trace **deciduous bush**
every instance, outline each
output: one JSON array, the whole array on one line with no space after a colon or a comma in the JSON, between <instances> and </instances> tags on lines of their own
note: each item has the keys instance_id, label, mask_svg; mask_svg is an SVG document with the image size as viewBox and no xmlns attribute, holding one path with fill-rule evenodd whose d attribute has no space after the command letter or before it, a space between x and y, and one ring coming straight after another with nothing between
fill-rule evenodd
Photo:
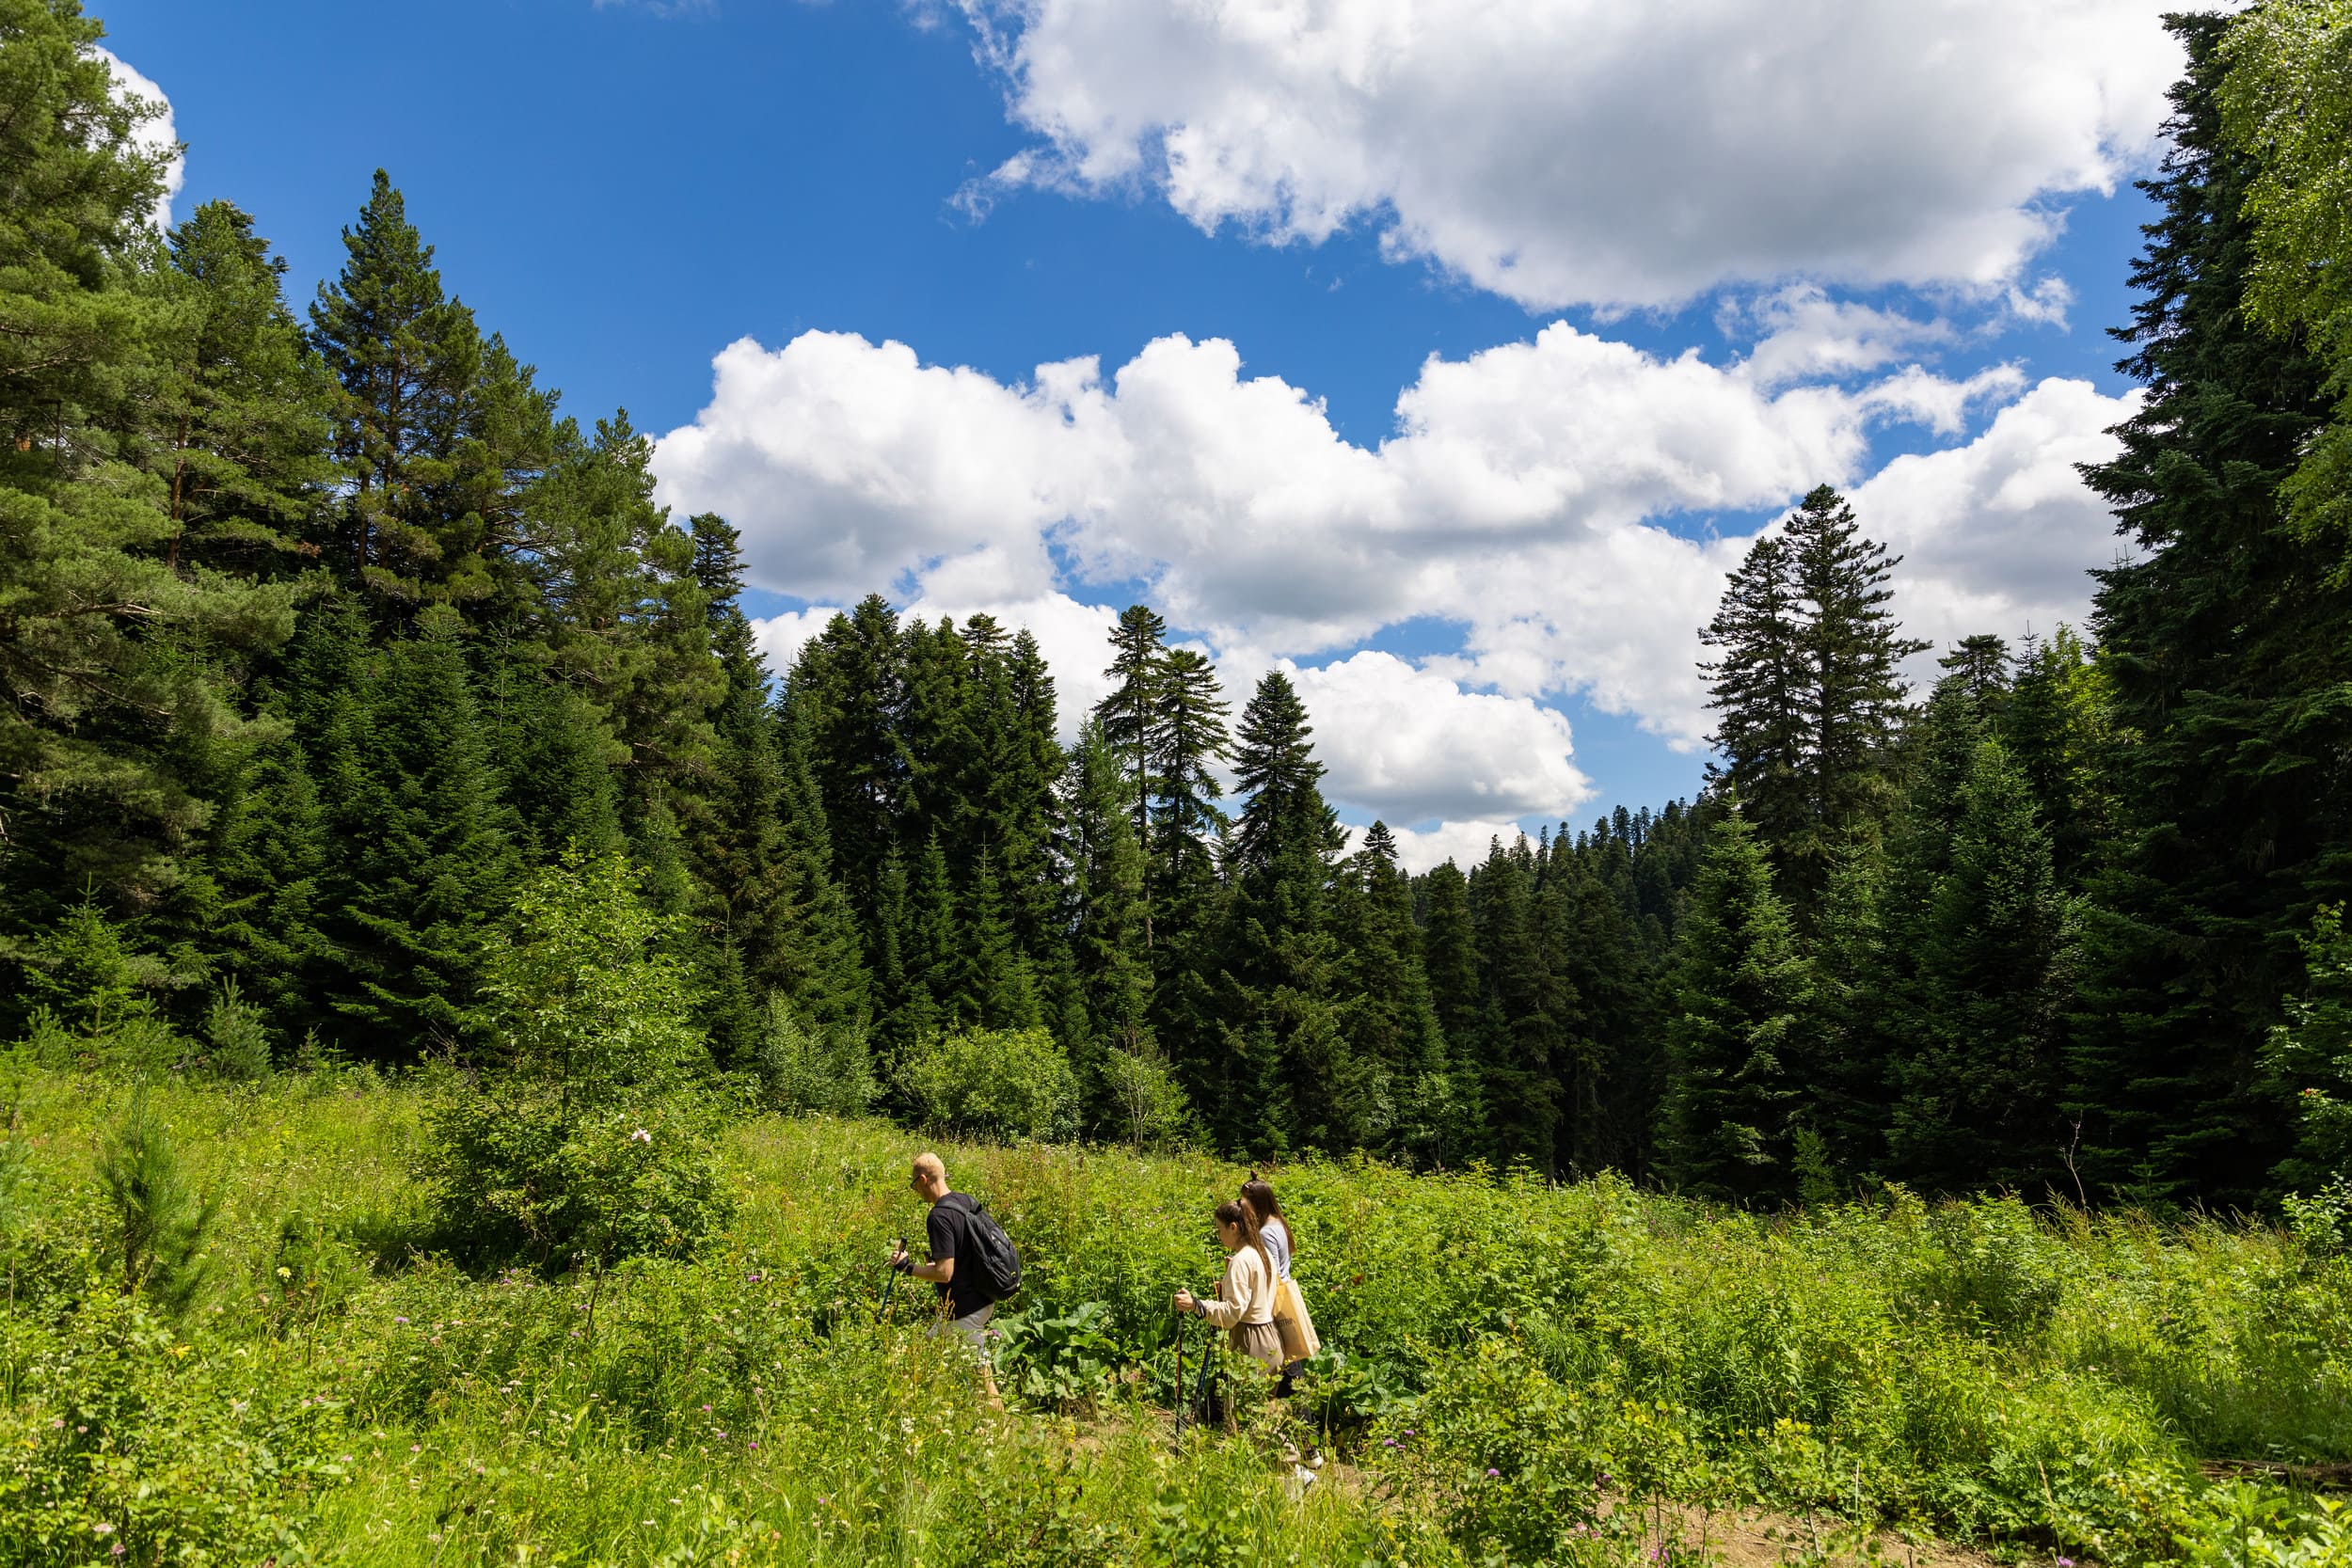
<instances>
[{"instance_id":1,"label":"deciduous bush","mask_svg":"<svg viewBox=\"0 0 2352 1568\"><path fill-rule=\"evenodd\" d=\"M484 994L494 1023L493 1039L468 1070L443 1069L436 1082L421 1174L446 1230L482 1244L518 1246L543 1266L602 1265L633 1253L683 1254L723 1220L729 1205L715 1164L719 1113L712 1098L693 1091L709 1066L706 1041L691 1022L684 966L662 944L676 933L638 897L637 875L620 856L571 857L530 881L517 896L502 941L486 958Z\"/></svg>"},{"instance_id":2,"label":"deciduous bush","mask_svg":"<svg viewBox=\"0 0 2352 1568\"><path fill-rule=\"evenodd\" d=\"M1042 1029L1014 1031L967 1031L937 1037L914 1049L903 1069L903 1088L920 1117L934 1128L960 1135L1042 1140L1070 1138L1075 1134L1079 1095L1075 1075L1062 1048Z\"/></svg>"}]
</instances>

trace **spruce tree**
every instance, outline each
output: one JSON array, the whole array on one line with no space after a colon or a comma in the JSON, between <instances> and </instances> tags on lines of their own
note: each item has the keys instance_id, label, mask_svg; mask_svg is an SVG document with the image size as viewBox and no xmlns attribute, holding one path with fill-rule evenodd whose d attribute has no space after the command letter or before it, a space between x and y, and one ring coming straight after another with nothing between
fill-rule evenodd
<instances>
[{"instance_id":1,"label":"spruce tree","mask_svg":"<svg viewBox=\"0 0 2352 1568\"><path fill-rule=\"evenodd\" d=\"M1093 710L1107 743L1120 758L1134 833L1138 843L1149 842L1152 803L1157 792L1154 771L1154 743L1164 721L1158 705L1168 656L1163 618L1138 603L1122 611L1110 636L1114 659L1103 674L1116 685Z\"/></svg>"},{"instance_id":2,"label":"spruce tree","mask_svg":"<svg viewBox=\"0 0 2352 1568\"><path fill-rule=\"evenodd\" d=\"M1359 1126L1386 1123L1374 1147L1418 1160L1441 1159L1449 1148L1454 1094L1444 1043L1422 962L1420 932L1413 920L1411 888L1398 865L1398 845L1384 822L1375 821L1365 832L1359 850L1343 863L1330 890L1329 920L1336 951L1332 986L1338 1026L1349 1058L1359 1066L1358 1091L1377 1095L1378 1107L1351 1107L1349 1119Z\"/></svg>"},{"instance_id":3,"label":"spruce tree","mask_svg":"<svg viewBox=\"0 0 2352 1568\"><path fill-rule=\"evenodd\" d=\"M872 594L847 614L834 616L820 635L803 645L790 679L790 697L815 777L830 834L834 867L873 940L885 924L879 919L880 882L884 863L899 840L898 816L913 764L898 724L906 701L903 653L897 616L881 595ZM879 951L868 947L876 970L882 968Z\"/></svg>"},{"instance_id":4,"label":"spruce tree","mask_svg":"<svg viewBox=\"0 0 2352 1568\"><path fill-rule=\"evenodd\" d=\"M1893 594L1886 582L1899 558L1889 558L1883 546L1864 537L1850 506L1826 484L1809 493L1787 524L1802 612L1798 652L1805 673L1805 780L1808 795L1805 831L1778 849L1797 912L1809 917L1836 853L1857 832L1872 830L1894 800L1887 760L1907 714L1908 685L1899 672L1903 660L1928 644L1902 637L1887 605Z\"/></svg>"},{"instance_id":5,"label":"spruce tree","mask_svg":"<svg viewBox=\"0 0 2352 1568\"><path fill-rule=\"evenodd\" d=\"M1661 1138L1661 1164L1669 1179L1688 1193L1720 1202L1760 1205L1786 1202L1798 1196L1796 1135L1802 1124L1801 1030L1809 994L1808 968L1755 829L1735 810L1719 820L1679 937L1679 956L1670 985L1666 1031L1671 1074Z\"/></svg>"},{"instance_id":6,"label":"spruce tree","mask_svg":"<svg viewBox=\"0 0 2352 1568\"><path fill-rule=\"evenodd\" d=\"M1254 1153L1276 1153L1303 1142L1317 1147L1345 1147L1360 1107L1341 1090L1359 1082L1329 1010L1333 944L1325 918L1325 891L1344 836L1318 787L1324 768L1313 757L1309 715L1286 675L1272 671L1262 678L1243 716L1234 754L1237 789L1249 795L1228 846L1226 863L1232 888L1218 939L1219 1022L1228 1047L1222 1062L1226 1079L1206 1101L1232 1147Z\"/></svg>"},{"instance_id":7,"label":"spruce tree","mask_svg":"<svg viewBox=\"0 0 2352 1568\"><path fill-rule=\"evenodd\" d=\"M1565 1014L1572 1004L1550 971L1535 895L1532 858L1504 847L1498 839L1470 885L1480 958L1485 1052L1480 1062L1483 1097L1494 1154L1504 1162L1522 1161L1549 1176L1557 1169L1555 1141L1560 1114L1560 1083L1566 1036Z\"/></svg>"},{"instance_id":8,"label":"spruce tree","mask_svg":"<svg viewBox=\"0 0 2352 1568\"><path fill-rule=\"evenodd\" d=\"M1102 1069L1110 1051L1157 1055L1150 1017L1152 976L1146 935L1143 851L1134 833L1125 769L1098 720L1087 722L1069 756L1063 787L1063 817L1068 825L1066 924L1089 1035L1085 1049L1073 1051L1073 1064L1089 1099L1089 1117L1100 1126L1113 1115Z\"/></svg>"},{"instance_id":9,"label":"spruce tree","mask_svg":"<svg viewBox=\"0 0 2352 1568\"><path fill-rule=\"evenodd\" d=\"M2119 814L2112 844L2091 883L2074 1076L2085 1176L2095 1191L2241 1206L2256 1201L2288 1138L2287 1110L2264 1091L2258 1055L2283 997L2299 988L2303 960L2297 940L2320 904L2344 897L2352 832L2352 790L2338 761L2352 746L2352 714L2332 697L2352 675L2352 592L2330 547L2285 528L2277 491L2325 419L2324 368L2296 342L2264 335L2244 319L2252 232L2243 208L2253 168L2223 143L2216 104L2227 17L2199 14L2169 24L2187 48L2188 71L2172 91L2171 146L2159 175L2142 184L2160 209L2131 278L2142 295L2120 338L2136 347L2121 367L2148 388L2138 411L2115 429L2122 453L2085 471L2137 547L2134 559L2099 572L2093 619L2116 735L2104 787Z\"/></svg>"},{"instance_id":10,"label":"spruce tree","mask_svg":"<svg viewBox=\"0 0 2352 1568\"><path fill-rule=\"evenodd\" d=\"M373 657L359 702L339 707L327 744L341 755L331 812L339 830L340 863L329 875L332 934L348 958L348 973L328 993L341 1044L374 1060L396 1061L465 1041L479 1025L472 989L479 946L498 920L514 868L510 848L501 832L496 776L453 611L440 609L423 618L417 636L397 641Z\"/></svg>"},{"instance_id":11,"label":"spruce tree","mask_svg":"<svg viewBox=\"0 0 2352 1568\"><path fill-rule=\"evenodd\" d=\"M1717 727L1709 740L1721 761L1710 764L1709 778L1741 800L1743 813L1769 846L1794 845L1806 836L1812 802L1807 782L1809 750L1808 675L1801 648L1802 629L1796 559L1788 539L1782 532L1760 535L1729 579L1716 614L1701 634L1702 644L1721 651L1715 660L1698 666L1710 684L1709 706L1717 715Z\"/></svg>"},{"instance_id":12,"label":"spruce tree","mask_svg":"<svg viewBox=\"0 0 2352 1568\"><path fill-rule=\"evenodd\" d=\"M1889 1154L1891 1171L1926 1191L1962 1192L2001 1185L2037 1195L2058 1180L2065 1135L2062 1013L2072 994L2074 915L2058 885L2049 843L2024 775L1997 739L1977 745L1961 792L1946 870L1935 885L1917 958L1920 1007L1896 1074L1899 1092L1891 1121Z\"/></svg>"}]
</instances>

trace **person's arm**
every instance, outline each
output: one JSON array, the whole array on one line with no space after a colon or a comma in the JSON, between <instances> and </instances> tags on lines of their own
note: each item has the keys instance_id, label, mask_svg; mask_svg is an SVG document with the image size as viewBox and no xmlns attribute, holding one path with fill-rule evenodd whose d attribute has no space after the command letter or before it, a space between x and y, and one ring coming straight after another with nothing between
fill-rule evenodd
<instances>
[{"instance_id":1,"label":"person's arm","mask_svg":"<svg viewBox=\"0 0 2352 1568\"><path fill-rule=\"evenodd\" d=\"M1229 1328L1241 1322L1248 1311L1248 1287L1243 1275L1246 1267L1244 1259L1250 1250L1246 1248L1229 1256L1227 1269L1219 1290L1219 1299L1200 1301L1200 1313L1205 1320L1218 1327Z\"/></svg>"},{"instance_id":2,"label":"person's arm","mask_svg":"<svg viewBox=\"0 0 2352 1568\"><path fill-rule=\"evenodd\" d=\"M956 1252L956 1226L935 1204L927 1217L927 1234L931 1259L929 1262L915 1262L901 1250L894 1259L892 1264L914 1278L938 1284L949 1284L954 1278Z\"/></svg>"}]
</instances>

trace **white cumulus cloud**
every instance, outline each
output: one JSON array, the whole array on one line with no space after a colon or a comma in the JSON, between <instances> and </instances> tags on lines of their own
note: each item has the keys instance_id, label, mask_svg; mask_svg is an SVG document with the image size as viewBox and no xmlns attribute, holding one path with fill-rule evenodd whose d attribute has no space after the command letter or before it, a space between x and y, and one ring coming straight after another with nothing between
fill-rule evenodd
<instances>
[{"instance_id":1,"label":"white cumulus cloud","mask_svg":"<svg viewBox=\"0 0 2352 1568\"><path fill-rule=\"evenodd\" d=\"M957 0L1006 85L1010 118L1038 140L967 193L977 206L1003 190L1034 184L1089 194L1148 187L1204 230L1232 226L1270 241L1317 243L1347 225L1374 224L1391 256L1419 258L1529 306L1649 307L1688 299L1727 283L1809 279L1945 285L2046 308L2051 296L2023 273L2061 226L2063 197L2109 189L2149 151L2182 56L2158 22L2164 0Z\"/></svg>"},{"instance_id":2,"label":"white cumulus cloud","mask_svg":"<svg viewBox=\"0 0 2352 1568\"><path fill-rule=\"evenodd\" d=\"M102 46L91 51L108 66L117 98L135 98L152 105L161 111L139 125L133 138L140 150L150 153L169 153L165 190L158 200L151 220L158 230L167 230L172 222L172 205L184 182L184 156L180 152L170 102L157 84Z\"/></svg>"},{"instance_id":3,"label":"white cumulus cloud","mask_svg":"<svg viewBox=\"0 0 2352 1568\"><path fill-rule=\"evenodd\" d=\"M2125 548L2106 506L2082 483L2075 465L2111 459L2120 444L2105 431L2137 411L2139 394L2106 397L2084 381L2051 378L2002 409L1980 436L1964 446L1894 458L1850 498L1867 530L1905 559L1896 574L1896 609L1910 632L1945 645L1971 633L1991 632L2013 639L2028 629L2047 635L2061 619L2079 626L2087 616L2091 587L2086 569L2109 563Z\"/></svg>"},{"instance_id":4,"label":"white cumulus cloud","mask_svg":"<svg viewBox=\"0 0 2352 1568\"><path fill-rule=\"evenodd\" d=\"M723 511L740 528L751 581L810 602L840 605L878 587L923 616L986 611L1036 631L1058 679L1067 728L1100 695L1112 594L1139 592L1216 654L1236 705L1265 668L1295 670L1337 799L1403 824L1560 815L1591 796L1555 701L1574 692L1689 750L1708 732L1695 641L1750 536L1710 534L1707 515L1776 509L1817 483L1863 481L1871 429L1892 420L1957 435L1967 410L2010 399L1974 440L1888 465L1854 493L1867 530L1905 552L1903 612L1931 636L2079 617L2090 588L2082 570L2108 559L2103 514L2070 467L2112 448L2101 431L2130 406L2076 382L2032 387L2007 366L1956 381L1907 365L1855 383L1802 376L1801 370L1895 363L1873 341L1910 341L1918 324L1824 310L1800 297L1773 328L1813 340L1770 366L1658 356L1563 325L1459 360L1433 356L1398 397L1396 433L1375 447L1343 439L1307 389L1245 373L1234 344L1163 337L1107 375L1093 358L1044 365L1024 385L921 361L909 346L812 331L772 351L744 340L718 356L712 398L694 422L662 438L655 463L663 499L686 511ZM1458 627L1454 652L1411 661L1357 646L1407 620ZM762 623L763 641L780 665L831 611L816 609Z\"/></svg>"},{"instance_id":5,"label":"white cumulus cloud","mask_svg":"<svg viewBox=\"0 0 2352 1568\"><path fill-rule=\"evenodd\" d=\"M1465 690L1455 682L1384 652L1364 651L1323 667L1294 670L1293 680L1314 723L1316 755L1327 767L1328 793L1370 812L1403 817L1496 818L1564 815L1593 797L1591 783L1573 764L1571 728L1563 715L1528 698Z\"/></svg>"}]
</instances>

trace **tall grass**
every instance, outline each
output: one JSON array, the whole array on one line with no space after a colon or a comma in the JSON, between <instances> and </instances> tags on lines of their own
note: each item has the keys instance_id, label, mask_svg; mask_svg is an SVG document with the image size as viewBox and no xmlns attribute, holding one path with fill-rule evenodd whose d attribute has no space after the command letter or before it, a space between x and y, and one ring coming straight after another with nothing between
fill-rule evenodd
<instances>
[{"instance_id":1,"label":"tall grass","mask_svg":"<svg viewBox=\"0 0 2352 1568\"><path fill-rule=\"evenodd\" d=\"M1112 1351L1078 1364L1080 1399L999 1417L982 1408L968 1366L929 1334L919 1288L876 1322L889 1240L922 1231L904 1169L919 1140L879 1121L761 1119L736 1129L728 1160L739 1198L730 1229L690 1262L637 1261L597 1278L466 1274L438 1258L408 1171L419 1132L414 1097L365 1075L147 1092L193 1187L214 1202L207 1291L176 1318L104 1273L112 1222L93 1161L132 1091L99 1078L30 1075L9 1156L21 1161L0 1348L0 1561L1057 1563L1623 1560L1644 1550L1640 1504L1748 1507L1954 1538L2023 1559L2207 1560L2249 1506L2297 1515L2291 1495L2214 1491L2201 1460L2313 1465L2352 1460L2352 1269L2264 1226L2037 1213L2011 1200L1931 1207L1904 1196L1781 1219L1713 1212L1604 1180L1557 1188L1526 1175L1410 1176L1365 1163L1307 1163L1276 1175L1327 1354L1286 1407L1244 1399L1234 1429L1169 1441L1174 1287L1216 1278L1206 1212L1243 1174L1209 1158L1039 1148L945 1148L955 1184L987 1196L1025 1256L1025 1319L1097 1302ZM1340 1459L1302 1498L1293 1497L1282 1447L1320 1445Z\"/></svg>"}]
</instances>

